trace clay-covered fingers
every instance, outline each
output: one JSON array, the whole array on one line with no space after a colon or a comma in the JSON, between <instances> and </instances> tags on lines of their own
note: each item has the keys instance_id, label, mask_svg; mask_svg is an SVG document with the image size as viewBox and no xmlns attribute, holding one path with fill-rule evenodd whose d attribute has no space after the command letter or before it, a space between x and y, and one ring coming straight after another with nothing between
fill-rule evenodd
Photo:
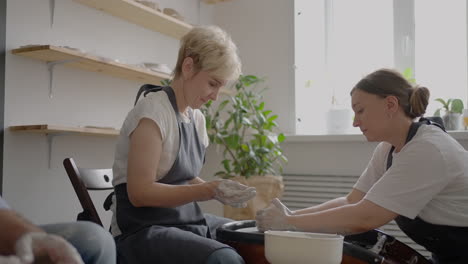
<instances>
[{"instance_id":1,"label":"clay-covered fingers","mask_svg":"<svg viewBox=\"0 0 468 264\"><path fill-rule=\"evenodd\" d=\"M274 199L270 205L264 209L257 211L256 215L256 219L257 229L262 232L269 230L296 230L296 228L288 223L289 212L288 214L289 209L280 202L279 199Z\"/></svg>"},{"instance_id":2,"label":"clay-covered fingers","mask_svg":"<svg viewBox=\"0 0 468 264\"><path fill-rule=\"evenodd\" d=\"M293 214L291 210L284 205L278 198L276 198L272 200L272 204L273 204L278 208L279 208L287 215L291 215Z\"/></svg>"},{"instance_id":3,"label":"clay-covered fingers","mask_svg":"<svg viewBox=\"0 0 468 264\"><path fill-rule=\"evenodd\" d=\"M55 264L84 264L77 250L63 238L58 236L45 233L35 232L24 234L19 240L18 240L15 247L17 256L21 259L23 263L33 263L36 256L47 256Z\"/></svg>"},{"instance_id":4,"label":"clay-covered fingers","mask_svg":"<svg viewBox=\"0 0 468 264\"><path fill-rule=\"evenodd\" d=\"M234 207L246 207L246 202L253 198L256 194L256 190L254 187L250 187L231 180L223 180L217 187L215 190L215 199L216 199L224 204L230 205Z\"/></svg>"},{"instance_id":5,"label":"clay-covered fingers","mask_svg":"<svg viewBox=\"0 0 468 264\"><path fill-rule=\"evenodd\" d=\"M23 262L16 256L0 256L0 264L23 264Z\"/></svg>"}]
</instances>

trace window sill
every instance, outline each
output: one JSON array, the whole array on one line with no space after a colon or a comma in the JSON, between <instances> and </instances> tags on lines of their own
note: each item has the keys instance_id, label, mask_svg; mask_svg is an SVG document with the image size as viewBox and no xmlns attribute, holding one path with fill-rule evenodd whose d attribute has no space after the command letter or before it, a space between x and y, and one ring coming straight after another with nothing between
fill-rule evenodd
<instances>
[{"instance_id":1,"label":"window sill","mask_svg":"<svg viewBox=\"0 0 468 264\"><path fill-rule=\"evenodd\" d=\"M325 134L321 135L286 135L285 143L294 143L315 142L367 142L366 138L361 134ZM455 131L449 131L448 133L454 138L459 141L464 141L468 140L468 130L459 130Z\"/></svg>"}]
</instances>

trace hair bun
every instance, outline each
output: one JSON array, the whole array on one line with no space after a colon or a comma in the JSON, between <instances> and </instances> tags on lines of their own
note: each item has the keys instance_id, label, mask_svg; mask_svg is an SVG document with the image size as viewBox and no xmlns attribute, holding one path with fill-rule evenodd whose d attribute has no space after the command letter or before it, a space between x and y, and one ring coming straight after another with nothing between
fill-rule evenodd
<instances>
[{"instance_id":1,"label":"hair bun","mask_svg":"<svg viewBox=\"0 0 468 264\"><path fill-rule=\"evenodd\" d=\"M412 118L414 118L422 116L426 111L427 106L429 101L430 94L429 89L423 86L415 85L411 90L410 98L409 101L410 111L409 111Z\"/></svg>"}]
</instances>

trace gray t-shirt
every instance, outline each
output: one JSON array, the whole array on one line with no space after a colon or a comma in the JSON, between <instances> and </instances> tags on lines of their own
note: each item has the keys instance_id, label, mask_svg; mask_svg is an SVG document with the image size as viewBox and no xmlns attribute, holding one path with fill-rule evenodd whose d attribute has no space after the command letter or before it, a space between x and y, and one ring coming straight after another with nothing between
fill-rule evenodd
<instances>
[{"instance_id":1,"label":"gray t-shirt","mask_svg":"<svg viewBox=\"0 0 468 264\"><path fill-rule=\"evenodd\" d=\"M0 196L0 209L8 209L10 208L4 199Z\"/></svg>"}]
</instances>

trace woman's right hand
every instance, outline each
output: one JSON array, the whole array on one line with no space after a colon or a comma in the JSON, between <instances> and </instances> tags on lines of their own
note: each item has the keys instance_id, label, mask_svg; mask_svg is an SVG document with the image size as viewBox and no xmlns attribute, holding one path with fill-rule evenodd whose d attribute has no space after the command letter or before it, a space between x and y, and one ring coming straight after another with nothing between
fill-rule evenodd
<instances>
[{"instance_id":1,"label":"woman's right hand","mask_svg":"<svg viewBox=\"0 0 468 264\"><path fill-rule=\"evenodd\" d=\"M236 181L228 180L222 180L219 184L215 190L215 194L214 198L224 204L227 205L238 208L243 208L247 206L247 202L256 196L256 188L244 185Z\"/></svg>"},{"instance_id":2,"label":"woman's right hand","mask_svg":"<svg viewBox=\"0 0 468 264\"><path fill-rule=\"evenodd\" d=\"M218 186L221 182L221 180L213 180L215 181L211 181L205 182L200 184L201 189L201 196L199 200L200 201L205 201L209 200L214 199L216 192L216 190Z\"/></svg>"}]
</instances>

